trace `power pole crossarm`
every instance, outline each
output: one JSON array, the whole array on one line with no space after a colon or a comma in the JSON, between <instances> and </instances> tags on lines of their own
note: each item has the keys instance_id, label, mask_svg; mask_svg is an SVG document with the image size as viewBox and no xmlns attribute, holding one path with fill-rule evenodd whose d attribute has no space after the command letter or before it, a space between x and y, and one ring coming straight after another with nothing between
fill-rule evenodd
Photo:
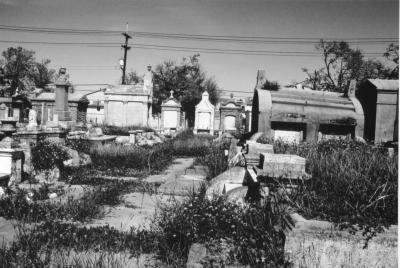
<instances>
[{"instance_id":1,"label":"power pole crossarm","mask_svg":"<svg viewBox=\"0 0 400 268\"><path fill-rule=\"evenodd\" d=\"M125 32L121 34L125 37L125 44L120 46L124 49L124 50L123 68L122 69L122 84L125 85L126 83L125 79L126 69L127 55L127 51L132 47L128 46L128 40L132 38L130 35Z\"/></svg>"}]
</instances>

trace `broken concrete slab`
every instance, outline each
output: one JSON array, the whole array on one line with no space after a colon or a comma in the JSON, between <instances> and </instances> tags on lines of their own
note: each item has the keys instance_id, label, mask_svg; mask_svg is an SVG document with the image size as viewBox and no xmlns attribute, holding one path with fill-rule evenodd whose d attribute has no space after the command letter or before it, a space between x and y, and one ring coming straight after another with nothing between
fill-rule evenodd
<instances>
[{"instance_id":1,"label":"broken concrete slab","mask_svg":"<svg viewBox=\"0 0 400 268\"><path fill-rule=\"evenodd\" d=\"M257 176L262 176L276 178L281 178L296 179L304 177L306 174L305 169L306 159L297 155L279 154L262 153L260 156L259 169L260 167L259 173L258 171Z\"/></svg>"},{"instance_id":2,"label":"broken concrete slab","mask_svg":"<svg viewBox=\"0 0 400 268\"><path fill-rule=\"evenodd\" d=\"M230 202L240 204L244 204L245 202L245 198L247 194L248 190L248 187L246 186L241 186L230 190L226 192L227 201Z\"/></svg>"},{"instance_id":3,"label":"broken concrete slab","mask_svg":"<svg viewBox=\"0 0 400 268\"><path fill-rule=\"evenodd\" d=\"M211 199L215 195L220 195L224 194L223 192L225 184L242 184L245 176L246 169L243 167L236 166L227 170L210 181L206 193L207 198Z\"/></svg>"}]
</instances>

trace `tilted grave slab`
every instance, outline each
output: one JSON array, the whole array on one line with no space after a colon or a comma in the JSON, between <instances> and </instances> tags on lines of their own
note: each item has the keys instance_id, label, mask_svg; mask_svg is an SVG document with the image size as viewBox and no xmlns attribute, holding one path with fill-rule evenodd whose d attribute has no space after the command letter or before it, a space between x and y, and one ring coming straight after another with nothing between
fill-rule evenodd
<instances>
[{"instance_id":1,"label":"tilted grave slab","mask_svg":"<svg viewBox=\"0 0 400 268\"><path fill-rule=\"evenodd\" d=\"M260 154L263 153L269 153L273 154L274 153L273 149L273 145L269 144L265 144L259 143L252 141L247 141L246 144L248 151L245 155L246 160L248 165L250 165L254 166L258 164L260 159Z\"/></svg>"},{"instance_id":2,"label":"tilted grave slab","mask_svg":"<svg viewBox=\"0 0 400 268\"><path fill-rule=\"evenodd\" d=\"M261 153L259 165L257 171L257 176L275 178L296 179L300 179L308 176L305 170L306 159L302 157L295 155L281 154Z\"/></svg>"}]
</instances>

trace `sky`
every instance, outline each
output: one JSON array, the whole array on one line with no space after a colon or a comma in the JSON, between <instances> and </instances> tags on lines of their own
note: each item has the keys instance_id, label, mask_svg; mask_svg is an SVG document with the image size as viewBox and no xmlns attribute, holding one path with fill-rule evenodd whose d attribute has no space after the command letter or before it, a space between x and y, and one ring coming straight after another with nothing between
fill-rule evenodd
<instances>
[{"instance_id":1,"label":"sky","mask_svg":"<svg viewBox=\"0 0 400 268\"><path fill-rule=\"evenodd\" d=\"M129 31L177 34L278 38L346 39L371 38L384 38L398 40L399 32L399 1L382 0L188 0L0 0L0 25L11 26L125 31L127 21ZM66 67L73 84L116 84L121 76L118 60L123 56L123 51L118 45L123 43L123 36L118 34L104 36L100 35L83 35L35 33L0 30L0 51L19 45L27 49L36 51L36 59L50 59L52 68ZM304 80L305 76L301 69L305 66L311 70L322 66L322 58L318 56L251 55L235 54L206 53L200 53L200 62L209 77L213 77L226 95L232 90L237 97L250 96L255 86L257 70L262 69L266 70L267 79L277 81L283 85ZM181 61L183 57L188 57L196 53L196 48L190 51L149 49L148 45L215 49L219 51L230 50L295 52L315 52L314 43L299 44L232 42L150 38L134 35L129 44L145 44L144 48L133 47L128 53L127 70L136 70L139 74L143 74L148 63L154 66L166 60ZM352 48L358 48L367 53L383 53L389 43L352 44ZM22 41L28 42L117 43L112 47L103 47L84 45L64 45L20 43ZM101 86L93 86L95 90Z\"/></svg>"}]
</instances>

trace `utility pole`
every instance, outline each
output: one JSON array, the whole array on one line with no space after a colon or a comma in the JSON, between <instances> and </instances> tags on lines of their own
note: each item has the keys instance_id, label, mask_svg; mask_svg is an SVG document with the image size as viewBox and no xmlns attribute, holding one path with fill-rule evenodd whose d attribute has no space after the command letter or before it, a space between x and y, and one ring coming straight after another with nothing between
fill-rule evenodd
<instances>
[{"instance_id":1,"label":"utility pole","mask_svg":"<svg viewBox=\"0 0 400 268\"><path fill-rule=\"evenodd\" d=\"M132 38L127 32L128 32L128 22L126 25L126 32L122 33L122 34L125 38L125 44L120 46L124 49L124 54L122 70L122 84L124 85L126 84L125 79L126 70L127 52L127 51L132 47L128 46L128 40Z\"/></svg>"}]
</instances>

